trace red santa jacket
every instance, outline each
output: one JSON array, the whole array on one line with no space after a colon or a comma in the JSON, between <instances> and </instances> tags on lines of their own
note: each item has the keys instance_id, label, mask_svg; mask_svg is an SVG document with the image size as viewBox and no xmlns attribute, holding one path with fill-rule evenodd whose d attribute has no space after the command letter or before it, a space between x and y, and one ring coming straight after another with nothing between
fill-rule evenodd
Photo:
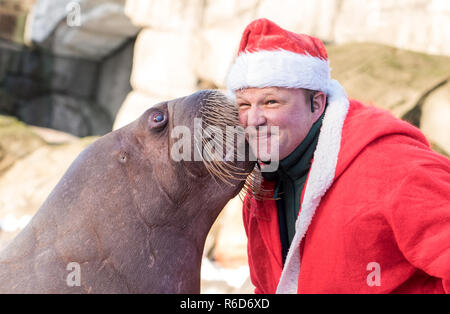
<instances>
[{"instance_id":1,"label":"red santa jacket","mask_svg":"<svg viewBox=\"0 0 450 314\"><path fill-rule=\"evenodd\" d=\"M412 125L397 119L384 110L366 106L352 100L339 125L326 128L327 121L325 116L321 134L325 139L319 142L309 175L302 194L302 204L297 224L296 234L303 232L292 244L283 270L276 202L272 200L258 201L247 195L244 201L243 218L248 240L248 257L251 277L256 293L275 293L278 285L279 292L318 293L450 293L450 160L432 151L422 133ZM323 177L320 171L326 168L327 156L333 156L327 150L334 143L326 141L326 137L341 131L337 155L330 183L318 193L314 194L314 186L307 191L313 180L318 187ZM273 188L273 182L263 182L266 188ZM302 217L302 210L308 212ZM280 281L282 270L284 279Z\"/></svg>"}]
</instances>

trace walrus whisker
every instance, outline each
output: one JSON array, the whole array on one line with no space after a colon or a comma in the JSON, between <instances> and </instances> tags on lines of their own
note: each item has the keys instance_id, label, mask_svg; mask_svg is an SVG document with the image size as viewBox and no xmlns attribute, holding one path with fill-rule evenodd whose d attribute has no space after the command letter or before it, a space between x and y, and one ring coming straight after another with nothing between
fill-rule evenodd
<instances>
[{"instance_id":1,"label":"walrus whisker","mask_svg":"<svg viewBox=\"0 0 450 314\"><path fill-rule=\"evenodd\" d=\"M230 160L223 160L223 158L218 160L218 161L224 162L230 170L232 169L237 171L232 172L235 173L239 174L244 173L248 174L248 172L241 172L242 168L235 166L229 163ZM241 156L242 155L238 155L235 151L233 151L233 156L235 159L233 160L241 160L236 158ZM217 144L223 144L218 141L212 141ZM208 145L210 143L209 141ZM234 150L234 148L232 149Z\"/></svg>"},{"instance_id":2,"label":"walrus whisker","mask_svg":"<svg viewBox=\"0 0 450 314\"><path fill-rule=\"evenodd\" d=\"M249 173L246 171L242 171L242 168L235 166L231 164L228 161L221 159L217 161L221 162L216 165L222 168L227 169L228 169L227 171L231 172L231 173L239 175L243 175L247 176ZM220 142L216 141L216 143L221 144ZM236 152L234 152L234 153L236 157ZM233 178L232 176L229 177Z\"/></svg>"},{"instance_id":3,"label":"walrus whisker","mask_svg":"<svg viewBox=\"0 0 450 314\"><path fill-rule=\"evenodd\" d=\"M230 169L233 166L225 162L215 162L205 161L205 165L207 168L211 173L212 174L228 184L233 184L227 180L226 181L227 178L233 180L239 179L240 180L245 180L245 178L248 174L247 172L243 171L234 171ZM235 167L236 169L241 170L243 170L237 167Z\"/></svg>"},{"instance_id":4,"label":"walrus whisker","mask_svg":"<svg viewBox=\"0 0 450 314\"><path fill-rule=\"evenodd\" d=\"M210 163L207 162L202 158L204 164L207 170L210 174L214 181L219 187L220 185L219 183L216 179L216 177L221 178L215 174L217 171L212 167ZM195 147L200 155L202 154L201 149L199 146L200 145L195 145ZM226 184L229 184L229 182L225 181Z\"/></svg>"},{"instance_id":5,"label":"walrus whisker","mask_svg":"<svg viewBox=\"0 0 450 314\"><path fill-rule=\"evenodd\" d=\"M233 185L233 183L228 180L226 180L226 178L233 179L239 179L234 176L230 175L229 176L229 171L225 168L223 167L221 162L212 162L207 159L209 158L204 158L202 159L208 171L214 178L218 178L225 183L229 185ZM203 138L202 141L203 147L206 143L207 144L205 140ZM243 178L238 178L244 181L245 177L244 176ZM200 150L199 146L196 148Z\"/></svg>"},{"instance_id":6,"label":"walrus whisker","mask_svg":"<svg viewBox=\"0 0 450 314\"><path fill-rule=\"evenodd\" d=\"M262 180L263 180L260 169L256 165L252 171L248 176L244 185L239 194L240 199L243 201L247 194L252 198L258 201L265 200L273 200L273 189L267 189L262 187Z\"/></svg>"},{"instance_id":7,"label":"walrus whisker","mask_svg":"<svg viewBox=\"0 0 450 314\"><path fill-rule=\"evenodd\" d=\"M238 145L235 141L235 135L245 137L244 129L239 129L239 116L237 106L233 101L221 93L214 91L209 91L209 95L202 102L200 112L202 119L202 135L204 131L211 137L207 140L202 137L201 144L204 147L208 147L213 148L220 147L225 150L225 158L223 150L221 153L211 151L211 149L203 150L203 161L208 172L222 182L230 185L232 180L245 180L239 196L243 200L246 194L257 200L269 199L273 199L273 190L263 188L262 185L263 180L261 171L256 165L250 172L244 169L231 163L230 157L233 157L232 161L236 161L245 160L245 151L238 149ZM233 127L236 132L230 137L227 131L227 127ZM213 136L209 133L214 133L214 131L222 136ZM202 151L202 147L198 147L198 151Z\"/></svg>"},{"instance_id":8,"label":"walrus whisker","mask_svg":"<svg viewBox=\"0 0 450 314\"><path fill-rule=\"evenodd\" d=\"M227 152L231 150L233 152L233 156L237 158L242 157L243 159L242 151L238 149L235 149L234 135L232 139L228 136L224 137L226 138L221 138L225 141L223 142L216 138L212 138L211 141L215 144L220 147L224 144L225 148L226 153ZM215 127L215 126L205 123L206 127L204 128L211 128ZM240 160L242 159L238 159L236 160Z\"/></svg>"},{"instance_id":9,"label":"walrus whisker","mask_svg":"<svg viewBox=\"0 0 450 314\"><path fill-rule=\"evenodd\" d=\"M200 111L202 116L203 123L202 128L202 132L209 127L209 128L221 131L225 130L227 126L231 126L235 127L239 125L238 114L237 109L231 101L223 95L216 92L212 91L209 97L205 98ZM212 175L216 176L222 181L229 183L229 179L233 180L234 179L243 180L249 173L241 168L233 165L221 158L214 158L209 150L206 150L206 155L204 159L205 165ZM207 142L203 137L202 140L202 145L215 145L212 147L223 147L224 143L227 152L231 149L233 149L233 157L239 156L233 141L228 138L222 141L214 137Z\"/></svg>"}]
</instances>

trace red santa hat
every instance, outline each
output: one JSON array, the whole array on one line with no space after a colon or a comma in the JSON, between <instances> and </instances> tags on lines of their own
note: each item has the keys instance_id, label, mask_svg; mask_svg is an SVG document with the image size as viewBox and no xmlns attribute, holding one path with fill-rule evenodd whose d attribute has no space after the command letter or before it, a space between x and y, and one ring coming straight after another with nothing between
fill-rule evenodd
<instances>
[{"instance_id":1,"label":"red santa hat","mask_svg":"<svg viewBox=\"0 0 450 314\"><path fill-rule=\"evenodd\" d=\"M266 19L258 19L249 24L243 34L240 45L238 55L229 72L227 79L228 94L234 95L236 90L252 87L273 87L302 88L326 92L328 103L323 120L318 141L304 194L300 212L296 222L296 232L290 246L277 289L277 293L297 293L298 277L300 269L300 244L306 233L321 199L333 182L341 141L342 130L349 106L347 95L341 85L330 77L330 70L327 53L323 44L319 39L306 35L294 33L283 29L274 23Z\"/></svg>"},{"instance_id":2,"label":"red santa hat","mask_svg":"<svg viewBox=\"0 0 450 314\"><path fill-rule=\"evenodd\" d=\"M237 57L230 69L226 83L229 94L233 94L237 90L250 87L273 87L302 88L320 91L331 94L336 85L330 77L330 70L327 52L321 40L304 34L299 34L288 31L267 19L257 19L247 26L242 36Z\"/></svg>"}]
</instances>

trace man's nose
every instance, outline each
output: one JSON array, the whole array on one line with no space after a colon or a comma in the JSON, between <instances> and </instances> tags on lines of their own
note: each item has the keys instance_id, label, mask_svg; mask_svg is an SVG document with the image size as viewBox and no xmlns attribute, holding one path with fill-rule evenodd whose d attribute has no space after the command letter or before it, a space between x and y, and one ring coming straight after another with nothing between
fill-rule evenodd
<instances>
[{"instance_id":1,"label":"man's nose","mask_svg":"<svg viewBox=\"0 0 450 314\"><path fill-rule=\"evenodd\" d=\"M252 107L248 112L247 122L247 126L261 126L266 125L267 121L263 110L258 106L252 106Z\"/></svg>"}]
</instances>

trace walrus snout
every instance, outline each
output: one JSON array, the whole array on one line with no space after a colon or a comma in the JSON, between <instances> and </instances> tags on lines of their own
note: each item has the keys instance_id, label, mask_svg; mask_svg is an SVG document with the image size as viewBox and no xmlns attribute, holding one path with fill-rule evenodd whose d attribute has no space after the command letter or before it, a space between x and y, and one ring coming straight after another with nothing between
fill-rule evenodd
<instances>
[{"instance_id":1,"label":"walrus snout","mask_svg":"<svg viewBox=\"0 0 450 314\"><path fill-rule=\"evenodd\" d=\"M194 160L201 160L208 171L212 176L229 185L236 185L236 182L244 181L253 168L255 163L250 160L250 150L246 140L244 129L239 125L238 110L237 105L225 95L219 91L215 90L203 90L189 96L184 100L176 104L182 106L184 112L191 112L190 120L194 122L194 137L193 141L194 145ZM189 104L189 108L186 108L186 104Z\"/></svg>"}]
</instances>

